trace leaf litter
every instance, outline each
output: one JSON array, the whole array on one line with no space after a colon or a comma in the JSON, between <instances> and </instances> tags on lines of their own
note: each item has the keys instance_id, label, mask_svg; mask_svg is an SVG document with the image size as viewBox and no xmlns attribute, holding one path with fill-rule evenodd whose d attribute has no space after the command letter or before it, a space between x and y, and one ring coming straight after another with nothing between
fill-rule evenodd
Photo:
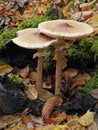
<instances>
[{"instance_id":1,"label":"leaf litter","mask_svg":"<svg viewBox=\"0 0 98 130\"><path fill-rule=\"evenodd\" d=\"M63 110L59 108L62 107L61 101L59 105L59 101L58 99L62 100L64 98L55 96L54 97L48 96L50 97L47 96L45 100L44 98L45 104L44 102L43 108L41 112L42 116L34 116L34 111L32 115L30 112L32 110L25 109L27 110L17 114L1 116L0 123L0 129L11 130L16 130L20 129L27 130L56 130L79 130L77 129L86 130L97 130L98 128L96 124L96 119L94 122L95 113L89 110L85 110L88 111L81 115L75 114L77 115L68 115L66 111L61 111ZM44 14L46 11L48 7L52 6L52 4L54 5L57 10L63 14L63 16L71 19L77 19L78 21L82 21L86 22L92 26L93 26L94 30L95 30L94 35L98 34L97 28L97 24L98 18L96 12L98 11L96 7L98 7L97 6L96 2L93 11L90 7L90 4L85 7L84 5L85 9L82 8L83 13L81 17L81 11L78 7L78 11L77 12L76 8L72 10L72 5L71 1L68 5L65 1L55 1L57 2L51 1L52 0L48 1L47 0L42 2L38 0L39 1L28 1L20 2L22 1L13 0L12 2L8 1L1 1L0 4L0 17L1 15L0 22L1 20L0 27L1 31L5 28L11 28L16 27L23 21L24 21L29 18L37 17ZM30 73L30 68L27 67L18 72L18 76L22 78L28 87L26 94L27 94L29 99L34 100L38 98L38 93L36 89L36 88L31 84L36 82L36 74L32 75L34 76L29 75ZM66 89L68 89L68 86L70 86L72 90L75 90L78 86L79 85L87 83L85 82L90 79L90 75L89 77L88 73L86 78L85 73L80 75L78 70L76 70L76 73L71 73L71 77L68 77L66 86L67 85ZM7 65L5 66L0 66L2 71L1 73L12 73L14 68L8 65ZM96 107L98 102L97 94L98 94L96 90L92 90L90 94L97 100ZM70 105L70 102L66 100L66 104L69 102ZM58 5L58 3L60 5L60 9ZM82 5L79 7L83 7ZM35 106L36 108L37 110L37 106ZM70 76L70 72L69 75L67 76ZM65 80L64 83L66 83ZM85 12L88 11L90 12ZM45 92L44 90L43 93Z\"/></svg>"}]
</instances>

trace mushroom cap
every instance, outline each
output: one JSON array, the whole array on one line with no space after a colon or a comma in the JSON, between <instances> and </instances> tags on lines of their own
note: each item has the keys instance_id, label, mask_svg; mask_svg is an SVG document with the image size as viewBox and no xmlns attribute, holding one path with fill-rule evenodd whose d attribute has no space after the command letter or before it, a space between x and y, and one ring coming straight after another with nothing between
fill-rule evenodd
<instances>
[{"instance_id":1,"label":"mushroom cap","mask_svg":"<svg viewBox=\"0 0 98 130\"><path fill-rule=\"evenodd\" d=\"M60 39L73 40L78 40L89 35L93 32L93 28L89 25L85 23L76 21L74 20L67 20L60 19L56 20L48 21L40 23L38 27L41 33L43 33L51 37Z\"/></svg>"},{"instance_id":2,"label":"mushroom cap","mask_svg":"<svg viewBox=\"0 0 98 130\"><path fill-rule=\"evenodd\" d=\"M18 37L12 39L13 42L19 46L22 47L29 49L35 49L48 47L48 46L53 44L57 42L57 39L54 39L47 36L43 34L41 34L38 28L26 28L28 29L24 29L17 32L18 36Z\"/></svg>"}]
</instances>

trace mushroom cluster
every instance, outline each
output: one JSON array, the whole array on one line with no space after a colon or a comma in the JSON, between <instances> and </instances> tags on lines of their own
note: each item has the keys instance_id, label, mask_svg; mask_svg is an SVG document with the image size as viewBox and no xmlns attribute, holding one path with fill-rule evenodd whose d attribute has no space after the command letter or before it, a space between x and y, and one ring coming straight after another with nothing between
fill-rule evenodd
<instances>
[{"instance_id":1,"label":"mushroom cluster","mask_svg":"<svg viewBox=\"0 0 98 130\"><path fill-rule=\"evenodd\" d=\"M56 95L60 94L61 78L62 69L61 68L61 64L63 59L62 58L63 50L62 52L62 47L66 46L66 42L69 41L74 41L79 40L90 35L93 31L93 28L89 25L85 23L76 21L74 20L69 20L57 19L59 20L55 20L43 22L38 25L38 28L30 28L18 31L18 37L11 40L19 46L24 47L30 49L38 49L38 55L37 53L38 59L38 63L37 76L36 87L38 88L42 88L42 73L43 55L44 57L43 49L46 47L54 45L57 50L57 56L55 80L55 93Z\"/></svg>"}]
</instances>

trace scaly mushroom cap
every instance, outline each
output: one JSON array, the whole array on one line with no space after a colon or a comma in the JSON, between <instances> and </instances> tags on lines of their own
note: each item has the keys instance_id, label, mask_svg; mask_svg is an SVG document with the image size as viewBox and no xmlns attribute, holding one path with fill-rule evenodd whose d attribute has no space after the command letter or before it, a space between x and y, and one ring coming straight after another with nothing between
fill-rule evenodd
<instances>
[{"instance_id":1,"label":"scaly mushroom cap","mask_svg":"<svg viewBox=\"0 0 98 130\"><path fill-rule=\"evenodd\" d=\"M73 40L78 40L89 35L93 32L93 28L89 25L85 23L76 21L74 20L64 20L58 19L60 20L56 20L48 21L40 23L38 27L41 33L43 33L51 37L60 39Z\"/></svg>"},{"instance_id":2,"label":"scaly mushroom cap","mask_svg":"<svg viewBox=\"0 0 98 130\"><path fill-rule=\"evenodd\" d=\"M55 44L53 43L57 42L57 40L49 37L45 35L40 33L38 28L27 28L29 29L24 29L17 32L18 36L17 38L13 38L12 41L19 46L22 47L30 49L35 49L48 47L50 45Z\"/></svg>"}]
</instances>

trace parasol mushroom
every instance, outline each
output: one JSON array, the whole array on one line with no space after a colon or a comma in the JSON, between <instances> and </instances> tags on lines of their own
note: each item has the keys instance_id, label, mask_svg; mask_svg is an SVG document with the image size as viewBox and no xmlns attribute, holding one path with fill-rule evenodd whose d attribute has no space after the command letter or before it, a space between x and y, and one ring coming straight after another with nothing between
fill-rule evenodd
<instances>
[{"instance_id":1,"label":"parasol mushroom","mask_svg":"<svg viewBox=\"0 0 98 130\"><path fill-rule=\"evenodd\" d=\"M58 39L58 43L56 47L58 51L57 52L57 56L56 71L56 79L55 90L55 94L60 94L61 76L61 74L62 68L61 70L62 54L62 46L66 45L65 42L65 40L73 41L82 39L82 38L86 37L92 33L93 32L93 28L87 24L85 23L80 22L73 20L69 20L57 19L59 20L55 20L43 22L38 25L38 27L41 33L42 33L53 38L57 38Z\"/></svg>"},{"instance_id":2,"label":"parasol mushroom","mask_svg":"<svg viewBox=\"0 0 98 130\"><path fill-rule=\"evenodd\" d=\"M38 56L38 61L37 74L36 85L37 89L43 88L42 87L42 72L43 60L43 56L45 56L45 53L44 55L43 50L44 48L49 46L50 45L55 44L53 43L57 42L57 40L49 37L45 35L40 33L38 28L26 28L28 29L24 29L17 32L18 36L18 37L11 40L17 45L24 48L31 49L38 49L38 53L35 54L35 56Z\"/></svg>"}]
</instances>

